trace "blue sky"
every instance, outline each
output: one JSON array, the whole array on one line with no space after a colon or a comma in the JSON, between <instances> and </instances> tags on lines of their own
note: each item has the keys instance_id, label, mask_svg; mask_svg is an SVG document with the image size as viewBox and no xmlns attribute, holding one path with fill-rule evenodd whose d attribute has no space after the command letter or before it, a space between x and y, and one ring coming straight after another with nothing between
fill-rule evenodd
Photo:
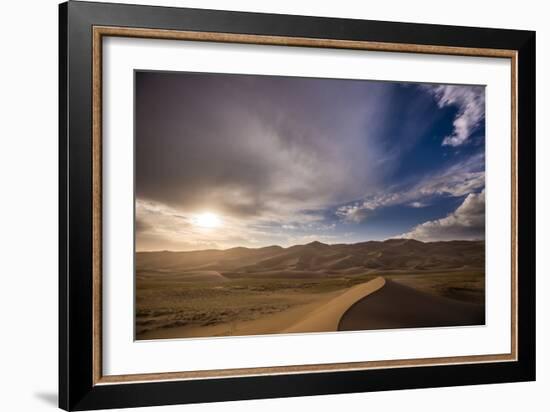
<instances>
[{"instance_id":1,"label":"blue sky","mask_svg":"<svg viewBox=\"0 0 550 412\"><path fill-rule=\"evenodd\" d=\"M483 86L422 84L353 80L189 73L136 72L136 241L138 250L188 250L242 246L259 247L275 244L288 246L317 240L328 243L348 243L402 237L427 241L484 238L485 224L485 91Z\"/></svg>"}]
</instances>

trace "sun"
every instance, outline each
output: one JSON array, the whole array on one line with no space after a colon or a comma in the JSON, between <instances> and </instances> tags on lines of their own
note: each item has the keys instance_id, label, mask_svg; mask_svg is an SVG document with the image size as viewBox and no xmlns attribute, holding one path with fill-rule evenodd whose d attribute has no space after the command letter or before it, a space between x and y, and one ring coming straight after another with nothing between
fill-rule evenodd
<instances>
[{"instance_id":1,"label":"sun","mask_svg":"<svg viewBox=\"0 0 550 412\"><path fill-rule=\"evenodd\" d=\"M221 220L219 216L213 213L209 212L204 212L196 216L194 220L194 224L200 227L207 228L218 228L221 224Z\"/></svg>"}]
</instances>

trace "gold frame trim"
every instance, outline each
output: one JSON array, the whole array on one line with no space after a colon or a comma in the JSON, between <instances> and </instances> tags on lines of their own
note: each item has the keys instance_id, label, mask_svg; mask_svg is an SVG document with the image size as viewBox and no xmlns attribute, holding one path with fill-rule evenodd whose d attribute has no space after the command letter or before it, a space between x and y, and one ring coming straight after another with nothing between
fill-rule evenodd
<instances>
[{"instance_id":1,"label":"gold frame trim","mask_svg":"<svg viewBox=\"0 0 550 412\"><path fill-rule=\"evenodd\" d=\"M92 87L93 93L92 130L93 244L93 385L99 385L158 381L181 380L304 373L312 373L420 366L426 366L513 361L517 361L518 346L517 331L517 248L517 194L518 190L517 147L517 52L512 50L473 48L343 40L239 34L100 26L93 26L92 61ZM506 58L511 59L511 125L512 153L511 157L512 207L511 223L512 227L511 260L511 354L482 355L356 362L229 369L118 375L103 375L102 370L102 165L102 40L105 36L232 43L345 49L392 52Z\"/></svg>"}]
</instances>

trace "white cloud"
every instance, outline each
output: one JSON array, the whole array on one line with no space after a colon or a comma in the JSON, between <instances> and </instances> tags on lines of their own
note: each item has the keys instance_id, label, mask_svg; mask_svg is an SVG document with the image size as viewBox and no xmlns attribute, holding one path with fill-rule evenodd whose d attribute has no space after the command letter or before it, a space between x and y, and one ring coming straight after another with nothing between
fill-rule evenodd
<instances>
[{"instance_id":1,"label":"white cloud","mask_svg":"<svg viewBox=\"0 0 550 412\"><path fill-rule=\"evenodd\" d=\"M405 204L414 208L426 207L434 196L440 196L461 197L484 188L485 184L485 172L480 169L485 157L481 154L471 158L466 162L458 163L442 171L438 174L421 179L418 183L404 190L391 189L384 193L373 194L358 202L342 206L337 209L336 214L345 221L357 223L364 221L374 210L384 207Z\"/></svg>"},{"instance_id":2,"label":"white cloud","mask_svg":"<svg viewBox=\"0 0 550 412\"><path fill-rule=\"evenodd\" d=\"M334 223L328 224L323 221L323 217L314 213L301 213L292 215L286 221L279 216L253 217L244 220L237 217L221 213L216 209L202 211L215 214L221 223L218 227L207 227L197 224L197 214L169 206L159 202L136 198L136 247L137 251L152 250L180 250L226 249L237 246L252 247L257 247L275 244L283 246L289 246L301 239L309 239L305 235L316 237L320 240L333 241L338 238L333 233L336 227Z\"/></svg>"},{"instance_id":3,"label":"white cloud","mask_svg":"<svg viewBox=\"0 0 550 412\"><path fill-rule=\"evenodd\" d=\"M340 217L343 220L349 222L359 223L366 219L369 213L373 209L365 206L365 204L356 204L352 205L347 205L339 207L336 211L336 215Z\"/></svg>"},{"instance_id":4,"label":"white cloud","mask_svg":"<svg viewBox=\"0 0 550 412\"><path fill-rule=\"evenodd\" d=\"M465 87L465 86L440 85L436 86L426 86L425 89L429 91L435 98L439 107L452 106L457 106L459 110L453 122L453 130L452 134L445 137L442 144L452 146L459 146L465 143L480 124L485 117L485 91L484 87L478 86Z\"/></svg>"},{"instance_id":5,"label":"white cloud","mask_svg":"<svg viewBox=\"0 0 550 412\"><path fill-rule=\"evenodd\" d=\"M484 190L479 193L472 193L468 195L460 206L452 213L441 219L426 222L416 226L409 232L398 237L404 238L415 239L423 241L452 240L473 240L484 239L485 223L485 195Z\"/></svg>"},{"instance_id":6,"label":"white cloud","mask_svg":"<svg viewBox=\"0 0 550 412\"><path fill-rule=\"evenodd\" d=\"M428 206L428 204L423 202L416 201L411 203L408 205L414 208L422 208Z\"/></svg>"}]
</instances>

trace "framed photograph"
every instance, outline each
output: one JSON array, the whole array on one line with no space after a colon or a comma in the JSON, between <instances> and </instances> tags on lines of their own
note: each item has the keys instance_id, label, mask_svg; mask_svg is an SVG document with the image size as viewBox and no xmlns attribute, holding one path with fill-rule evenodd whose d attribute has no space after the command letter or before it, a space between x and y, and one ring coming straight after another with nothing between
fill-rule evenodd
<instances>
[{"instance_id":1,"label":"framed photograph","mask_svg":"<svg viewBox=\"0 0 550 412\"><path fill-rule=\"evenodd\" d=\"M60 408L80 410L535 380L535 32L523 31L81 2L60 4L60 319Z\"/></svg>"}]
</instances>

